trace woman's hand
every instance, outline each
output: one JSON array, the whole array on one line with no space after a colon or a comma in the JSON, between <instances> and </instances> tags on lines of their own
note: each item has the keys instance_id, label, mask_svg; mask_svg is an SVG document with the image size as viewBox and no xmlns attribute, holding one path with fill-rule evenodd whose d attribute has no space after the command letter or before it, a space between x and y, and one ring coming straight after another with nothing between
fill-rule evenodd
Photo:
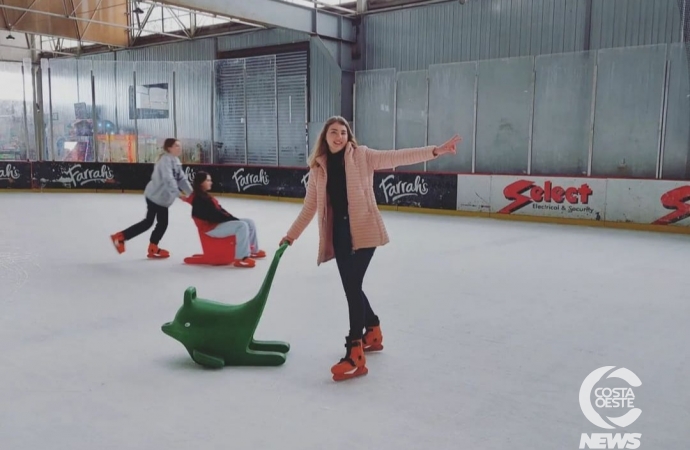
<instances>
[{"instance_id":1,"label":"woman's hand","mask_svg":"<svg viewBox=\"0 0 690 450\"><path fill-rule=\"evenodd\" d=\"M435 156L439 156L448 153L456 154L456 145L462 141L462 138L456 134L449 140L440 146L436 147L433 152Z\"/></svg>"},{"instance_id":2,"label":"woman's hand","mask_svg":"<svg viewBox=\"0 0 690 450\"><path fill-rule=\"evenodd\" d=\"M287 236L286 236L282 238L279 244L279 246L281 246L285 243L287 243L291 246L293 242L293 240Z\"/></svg>"}]
</instances>

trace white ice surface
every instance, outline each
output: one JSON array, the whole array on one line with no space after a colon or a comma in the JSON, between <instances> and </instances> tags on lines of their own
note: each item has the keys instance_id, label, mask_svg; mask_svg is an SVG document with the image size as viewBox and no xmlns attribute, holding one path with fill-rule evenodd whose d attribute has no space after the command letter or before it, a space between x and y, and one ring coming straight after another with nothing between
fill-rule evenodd
<instances>
[{"instance_id":1,"label":"white ice surface","mask_svg":"<svg viewBox=\"0 0 690 450\"><path fill-rule=\"evenodd\" d=\"M591 425L580 410L578 396L581 383L592 370L605 365L627 367L640 377L643 386L635 389L635 405L643 410L640 419L622 432L642 433L640 449L686 450L690 441L690 279L689 272L690 238L684 236L467 218L383 212L392 243L377 250L364 285L383 326L385 351L368 357L369 375L342 383L332 382L329 369L344 353L343 341L348 328L346 303L334 262L316 267L317 235L316 220L282 258L256 338L286 340L292 345L286 364L281 367L204 369L194 363L180 343L163 334L159 326L173 318L189 285L196 286L200 297L230 303L243 303L256 293L279 241L299 211L300 204L221 198L221 203L234 214L253 218L258 225L260 242L270 255L254 269L185 266L181 259L200 250L187 205L178 201L170 210L170 227L161 245L173 253L169 260L155 261L145 258L148 233L129 242L126 254L117 255L107 236L141 219L146 208L142 195L4 193L0 195L0 343L0 450L244 449L327 450L345 449L430 450L578 449L581 433L610 432Z\"/></svg>"}]
</instances>

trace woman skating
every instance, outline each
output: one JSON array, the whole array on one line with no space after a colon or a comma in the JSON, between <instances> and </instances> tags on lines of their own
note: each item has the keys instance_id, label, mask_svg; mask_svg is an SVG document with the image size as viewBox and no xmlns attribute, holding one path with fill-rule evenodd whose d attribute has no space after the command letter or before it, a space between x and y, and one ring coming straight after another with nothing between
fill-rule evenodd
<instances>
[{"instance_id":1,"label":"woman skating","mask_svg":"<svg viewBox=\"0 0 690 450\"><path fill-rule=\"evenodd\" d=\"M125 249L125 242L147 231L156 221L156 225L150 237L147 256L151 258L166 258L170 256L169 251L160 248L159 244L167 230L168 222L168 209L180 195L180 190L189 196L193 190L183 170L179 157L182 150L179 141L173 138L169 138L164 141L164 151L155 164L151 178L145 189L144 194L147 206L147 212L144 219L124 230L111 235L111 240L118 253L123 253Z\"/></svg>"},{"instance_id":2,"label":"woman skating","mask_svg":"<svg viewBox=\"0 0 690 450\"><path fill-rule=\"evenodd\" d=\"M456 145L462 140L457 135L441 146L382 151L373 150L357 144L348 123L344 118L338 116L330 118L323 127L309 161L309 179L303 209L280 243L287 242L291 244L298 238L318 212L319 236L319 248L317 265L335 258L348 303L350 329L346 341L346 356L331 368L335 381L368 373L364 351L381 351L383 338L379 321L362 289L363 280L376 247L387 244L389 240L382 218L377 206L373 186L374 171L428 161L447 153L456 153Z\"/></svg>"}]
</instances>

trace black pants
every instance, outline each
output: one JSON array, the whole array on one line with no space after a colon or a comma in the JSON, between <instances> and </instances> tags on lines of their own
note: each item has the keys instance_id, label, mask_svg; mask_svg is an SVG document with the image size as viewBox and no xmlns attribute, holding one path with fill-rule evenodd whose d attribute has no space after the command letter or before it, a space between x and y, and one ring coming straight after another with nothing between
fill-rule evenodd
<instances>
[{"instance_id":1,"label":"black pants","mask_svg":"<svg viewBox=\"0 0 690 450\"><path fill-rule=\"evenodd\" d=\"M376 248L364 248L353 252L349 219L342 216L334 218L333 229L333 242L336 260L348 304L350 327L349 335L353 339L362 339L364 326L372 326L379 325L379 318L375 315L365 294L362 289L363 280Z\"/></svg>"},{"instance_id":2,"label":"black pants","mask_svg":"<svg viewBox=\"0 0 690 450\"><path fill-rule=\"evenodd\" d=\"M145 232L152 227L155 219L157 223L151 235L150 242L154 244L158 245L168 227L168 208L155 204L146 197L147 209L146 218L123 231L125 240L129 240Z\"/></svg>"}]
</instances>

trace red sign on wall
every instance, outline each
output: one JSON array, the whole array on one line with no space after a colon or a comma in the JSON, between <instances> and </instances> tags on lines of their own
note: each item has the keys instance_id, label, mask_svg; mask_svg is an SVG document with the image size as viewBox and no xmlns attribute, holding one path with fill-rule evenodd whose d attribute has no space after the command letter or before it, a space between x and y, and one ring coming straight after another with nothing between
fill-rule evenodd
<instances>
[{"instance_id":1,"label":"red sign on wall","mask_svg":"<svg viewBox=\"0 0 690 450\"><path fill-rule=\"evenodd\" d=\"M551 203L562 204L566 202L572 205L576 205L581 204L585 205L589 203L589 198L593 193L592 189L586 183L582 184L578 187L571 186L566 188L558 185L554 186L552 181L546 181L543 188L531 181L527 180L519 180L505 187L503 191L504 195L507 200L511 200L513 202L498 211L502 213L510 214L532 203Z\"/></svg>"},{"instance_id":2,"label":"red sign on wall","mask_svg":"<svg viewBox=\"0 0 690 450\"><path fill-rule=\"evenodd\" d=\"M658 225L671 225L684 219L690 217L690 204L686 203L690 198L690 185L684 185L666 192L660 198L660 202L665 209L672 210L672 212L654 221L653 224Z\"/></svg>"}]
</instances>

